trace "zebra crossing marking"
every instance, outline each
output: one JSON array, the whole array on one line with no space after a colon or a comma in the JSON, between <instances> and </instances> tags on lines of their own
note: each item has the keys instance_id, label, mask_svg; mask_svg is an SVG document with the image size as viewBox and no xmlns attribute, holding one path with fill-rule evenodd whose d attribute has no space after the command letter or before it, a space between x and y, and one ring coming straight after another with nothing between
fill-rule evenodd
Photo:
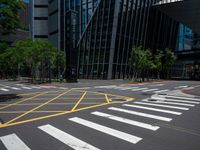
<instances>
[{"instance_id":1,"label":"zebra crossing marking","mask_svg":"<svg viewBox=\"0 0 200 150\"><path fill-rule=\"evenodd\" d=\"M155 91L160 89L148 89L146 90L141 91L144 92L150 92Z\"/></svg>"},{"instance_id":2,"label":"zebra crossing marking","mask_svg":"<svg viewBox=\"0 0 200 150\"><path fill-rule=\"evenodd\" d=\"M39 127L37 127L41 130L55 138L63 143L76 150L101 150L97 148L77 138L59 129L48 124L46 125L44 125Z\"/></svg>"},{"instance_id":3,"label":"zebra crossing marking","mask_svg":"<svg viewBox=\"0 0 200 150\"><path fill-rule=\"evenodd\" d=\"M160 112L172 114L176 115L180 115L183 113L179 112L173 111L161 109L149 107L147 107L136 105L127 104L123 104L123 106L125 106L130 107L143 109L148 110Z\"/></svg>"},{"instance_id":4,"label":"zebra crossing marking","mask_svg":"<svg viewBox=\"0 0 200 150\"><path fill-rule=\"evenodd\" d=\"M113 120L127 124L143 128L155 131L161 127L151 125L146 123L141 122L132 120L125 118L120 117L113 115L101 112L96 111L91 113L91 114L98 116L99 116Z\"/></svg>"},{"instance_id":5,"label":"zebra crossing marking","mask_svg":"<svg viewBox=\"0 0 200 150\"><path fill-rule=\"evenodd\" d=\"M132 91L135 91L146 90L150 88L138 88L136 89L132 89Z\"/></svg>"},{"instance_id":6,"label":"zebra crossing marking","mask_svg":"<svg viewBox=\"0 0 200 150\"><path fill-rule=\"evenodd\" d=\"M134 102L135 104L139 104L151 106L158 106L159 107L170 108L184 110L189 110L189 108L184 107L180 107L168 105L154 104L153 104L149 102L148 103L142 102Z\"/></svg>"},{"instance_id":7,"label":"zebra crossing marking","mask_svg":"<svg viewBox=\"0 0 200 150\"><path fill-rule=\"evenodd\" d=\"M193 107L196 105L190 104L181 103L171 102L166 102L162 100L157 100L155 101L147 99L144 99L141 101L155 103L166 104L179 105L184 106L188 106Z\"/></svg>"},{"instance_id":8,"label":"zebra crossing marking","mask_svg":"<svg viewBox=\"0 0 200 150\"><path fill-rule=\"evenodd\" d=\"M33 88L27 87L22 86L23 89L28 89L29 90Z\"/></svg>"},{"instance_id":9,"label":"zebra crossing marking","mask_svg":"<svg viewBox=\"0 0 200 150\"><path fill-rule=\"evenodd\" d=\"M154 91L154 93L159 93L166 92L170 91L168 89L164 90Z\"/></svg>"},{"instance_id":10,"label":"zebra crossing marking","mask_svg":"<svg viewBox=\"0 0 200 150\"><path fill-rule=\"evenodd\" d=\"M0 138L0 139L4 145L7 149L8 150L31 150L17 135L13 133L13 134L8 135L1 137Z\"/></svg>"},{"instance_id":11,"label":"zebra crossing marking","mask_svg":"<svg viewBox=\"0 0 200 150\"><path fill-rule=\"evenodd\" d=\"M74 122L85 126L93 129L104 133L115 137L126 141L131 143L135 144L142 140L142 138L132 135L129 134L124 132L113 129L99 124L91 122L92 121L87 121L87 120L76 117L72 118L69 119L69 120Z\"/></svg>"},{"instance_id":12,"label":"zebra crossing marking","mask_svg":"<svg viewBox=\"0 0 200 150\"><path fill-rule=\"evenodd\" d=\"M41 89L41 87L37 86L31 86L31 88L37 89Z\"/></svg>"},{"instance_id":13,"label":"zebra crossing marking","mask_svg":"<svg viewBox=\"0 0 200 150\"><path fill-rule=\"evenodd\" d=\"M158 100L162 100L167 101L178 102L187 103L196 104L200 104L200 102L192 101L184 100L170 99L165 98L163 97L153 96L149 99Z\"/></svg>"},{"instance_id":14,"label":"zebra crossing marking","mask_svg":"<svg viewBox=\"0 0 200 150\"><path fill-rule=\"evenodd\" d=\"M175 89L186 88L189 86L185 85L184 86L180 86L174 87Z\"/></svg>"},{"instance_id":15,"label":"zebra crossing marking","mask_svg":"<svg viewBox=\"0 0 200 150\"><path fill-rule=\"evenodd\" d=\"M200 101L200 99L195 98L191 97L187 97L177 96L167 95L166 98L170 98L181 99L189 100Z\"/></svg>"},{"instance_id":16,"label":"zebra crossing marking","mask_svg":"<svg viewBox=\"0 0 200 150\"><path fill-rule=\"evenodd\" d=\"M0 88L0 90L7 92L11 90L9 90L4 88Z\"/></svg>"},{"instance_id":17,"label":"zebra crossing marking","mask_svg":"<svg viewBox=\"0 0 200 150\"><path fill-rule=\"evenodd\" d=\"M130 114L144 117L149 118L150 118L163 121L169 122L173 119L171 118L169 118L155 115L144 113L130 110L118 108L116 107L110 107L107 109L112 110L122 112Z\"/></svg>"},{"instance_id":18,"label":"zebra crossing marking","mask_svg":"<svg viewBox=\"0 0 200 150\"><path fill-rule=\"evenodd\" d=\"M11 89L16 90L21 90L21 88L11 87L10 86Z\"/></svg>"}]
</instances>

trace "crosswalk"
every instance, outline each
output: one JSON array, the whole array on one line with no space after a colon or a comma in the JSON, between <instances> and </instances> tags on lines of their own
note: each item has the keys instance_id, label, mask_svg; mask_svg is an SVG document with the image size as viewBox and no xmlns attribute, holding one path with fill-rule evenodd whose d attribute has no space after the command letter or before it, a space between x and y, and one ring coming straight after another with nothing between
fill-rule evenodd
<instances>
[{"instance_id":1,"label":"crosswalk","mask_svg":"<svg viewBox=\"0 0 200 150\"><path fill-rule=\"evenodd\" d=\"M27 90L33 90L48 89L52 89L65 90L69 88L65 87L50 86L36 85L38 86L32 85L16 84L11 85L7 86L9 85L0 85L0 93L1 91L4 92L16 91Z\"/></svg>"},{"instance_id":2,"label":"crosswalk","mask_svg":"<svg viewBox=\"0 0 200 150\"><path fill-rule=\"evenodd\" d=\"M135 133L133 132L138 130L132 130L129 134L129 130L124 130L126 127L139 129L145 132L147 131L156 133L161 127L151 122L158 122L156 121L170 122L182 115L196 106L200 105L200 99L193 97L180 96L168 95L163 95L155 94L148 98L138 101L128 102L114 106L108 107L102 110L98 110L92 111L87 115L81 116L81 115L68 118L66 121L76 125L76 126L71 125L70 128L76 128L77 132L82 132L82 130L91 130L88 134L94 133L97 134L104 133L100 136L108 136L116 139L122 142L126 142L134 145L138 143L144 139L143 134ZM71 133L71 131L59 129L56 125L46 124L37 127L36 129L47 135L52 137L56 140L61 142L66 145L66 146L76 150L100 150L101 148L97 145L93 143L88 142L88 139L83 137L88 135L84 135L80 137ZM14 132L12 134L0 137L0 142L1 140L6 149L11 150L30 150L28 145L32 144L21 141L27 138L23 136L21 140ZM114 124L122 124L123 126L118 127ZM82 127L77 129L77 126ZM99 120L105 120L103 121L97 121Z\"/></svg>"},{"instance_id":3,"label":"crosswalk","mask_svg":"<svg viewBox=\"0 0 200 150\"><path fill-rule=\"evenodd\" d=\"M164 84L154 84L150 85L140 84L132 85L128 84L124 84L122 85L114 85L100 86L96 86L93 88L102 89L110 89L117 90L126 91L124 90L135 92L150 93L148 92L153 93L165 93L171 90L169 89L163 89L162 86L166 85ZM173 88L179 90L181 89L192 88L187 85L182 85L184 86L179 86ZM160 87L162 88L157 88Z\"/></svg>"}]
</instances>

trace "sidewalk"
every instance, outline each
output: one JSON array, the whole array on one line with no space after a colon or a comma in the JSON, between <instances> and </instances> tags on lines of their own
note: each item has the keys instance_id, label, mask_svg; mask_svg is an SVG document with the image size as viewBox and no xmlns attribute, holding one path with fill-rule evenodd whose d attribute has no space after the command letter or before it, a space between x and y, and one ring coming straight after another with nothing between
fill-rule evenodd
<instances>
[{"instance_id":1,"label":"sidewalk","mask_svg":"<svg viewBox=\"0 0 200 150\"><path fill-rule=\"evenodd\" d=\"M200 96L200 86L196 87L194 89L186 90L182 90L182 92L188 94L196 96Z\"/></svg>"}]
</instances>

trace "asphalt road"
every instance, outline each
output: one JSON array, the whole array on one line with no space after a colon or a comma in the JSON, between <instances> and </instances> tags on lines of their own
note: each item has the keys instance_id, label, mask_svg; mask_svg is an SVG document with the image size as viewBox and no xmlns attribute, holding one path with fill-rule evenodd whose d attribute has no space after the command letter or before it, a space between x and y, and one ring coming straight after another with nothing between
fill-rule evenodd
<instances>
[{"instance_id":1,"label":"asphalt road","mask_svg":"<svg viewBox=\"0 0 200 150\"><path fill-rule=\"evenodd\" d=\"M199 92L200 82L194 81L174 81L154 82L142 84L129 84L125 81L121 80L99 81L93 80L80 80L80 82L67 84L68 83L45 85L33 85L24 83L5 81L0 81L0 150L73 150L71 149L80 150L147 150L199 150L200 144L200 101Z\"/></svg>"}]
</instances>

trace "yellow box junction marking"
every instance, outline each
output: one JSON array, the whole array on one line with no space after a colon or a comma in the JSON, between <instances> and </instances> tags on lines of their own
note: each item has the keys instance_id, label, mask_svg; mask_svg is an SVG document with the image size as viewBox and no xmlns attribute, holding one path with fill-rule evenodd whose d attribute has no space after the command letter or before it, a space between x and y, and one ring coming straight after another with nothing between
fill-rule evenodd
<instances>
[{"instance_id":1,"label":"yellow box junction marking","mask_svg":"<svg viewBox=\"0 0 200 150\"><path fill-rule=\"evenodd\" d=\"M68 91L63 93L52 99L51 99L45 103L44 103L39 106L32 109L17 117L9 121L4 124L1 124L0 127L1 128L12 126L13 126L25 123L41 120L63 115L84 110L90 109L102 106L104 106L116 103L118 102L110 102L108 98L108 96L113 96L123 98L129 101L134 100L134 98L123 96L110 94L98 92L77 90L73 89L72 89ZM84 92L84 93L77 103L76 102L75 106L69 111L34 111L41 107L57 99L68 92L73 91L71 90L75 91ZM87 93L90 93L96 95L104 95L106 99L106 103L97 104L92 106L87 106L82 108L76 109L79 104L81 104L82 99L83 100ZM13 122L20 118L30 113L53 113L55 112L55 114L47 115L35 118L25 120L16 122Z\"/></svg>"},{"instance_id":2,"label":"yellow box junction marking","mask_svg":"<svg viewBox=\"0 0 200 150\"><path fill-rule=\"evenodd\" d=\"M0 108L0 110L14 106L17 104L20 104L21 103L32 99L42 95L47 94L47 92L43 92L45 93L41 93L28 98L26 98L22 100L12 104L9 104L5 106Z\"/></svg>"},{"instance_id":3,"label":"yellow box junction marking","mask_svg":"<svg viewBox=\"0 0 200 150\"><path fill-rule=\"evenodd\" d=\"M110 102L108 98L108 96L109 95L105 94L105 98L107 103L109 103Z\"/></svg>"},{"instance_id":4,"label":"yellow box junction marking","mask_svg":"<svg viewBox=\"0 0 200 150\"><path fill-rule=\"evenodd\" d=\"M15 118L5 123L6 124L8 124L26 115L38 109L51 102L64 95L71 91L72 90L67 90L69 91L64 92L61 94L52 99L51 99L48 101L30 110Z\"/></svg>"},{"instance_id":5,"label":"yellow box junction marking","mask_svg":"<svg viewBox=\"0 0 200 150\"><path fill-rule=\"evenodd\" d=\"M80 103L84 98L87 93L87 91L85 92L84 93L75 105L71 110L72 111L74 111Z\"/></svg>"}]
</instances>

